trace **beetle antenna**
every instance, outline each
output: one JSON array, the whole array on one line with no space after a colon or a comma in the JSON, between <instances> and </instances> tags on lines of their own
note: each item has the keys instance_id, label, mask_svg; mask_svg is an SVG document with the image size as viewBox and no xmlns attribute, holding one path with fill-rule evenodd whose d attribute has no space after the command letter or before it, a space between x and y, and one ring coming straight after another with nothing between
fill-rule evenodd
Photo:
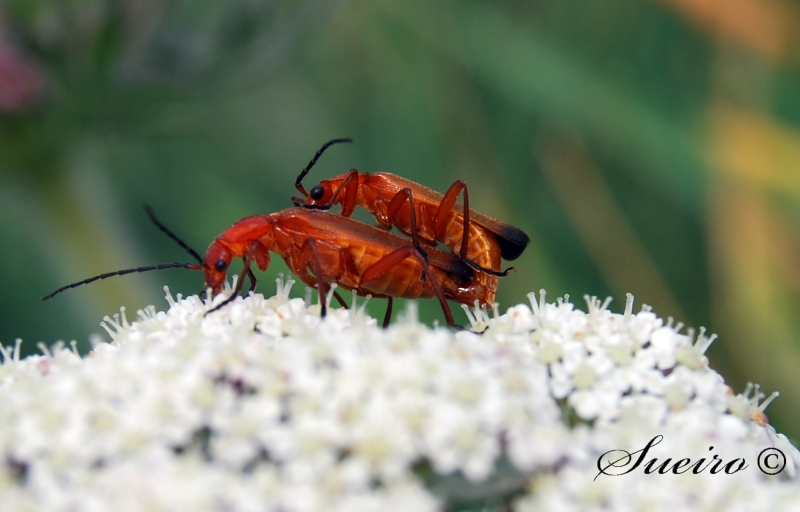
<instances>
[{"instance_id":1,"label":"beetle antenna","mask_svg":"<svg viewBox=\"0 0 800 512\"><path fill-rule=\"evenodd\" d=\"M42 300L47 300L60 293L66 290L73 288L99 280L115 276L123 275L131 273L143 272L173 268L183 268L191 270L202 270L203 266L189 263L169 263L122 270L102 274L74 283L61 287L48 295L43 297Z\"/></svg>"},{"instance_id":2,"label":"beetle antenna","mask_svg":"<svg viewBox=\"0 0 800 512\"><path fill-rule=\"evenodd\" d=\"M297 177L295 185L298 191L302 193L304 197L308 197L308 194L301 183L303 179L310 170L315 164L325 150L332 145L339 143L349 143L353 142L352 138L341 138L331 140L324 144L317 152L308 164Z\"/></svg>"},{"instance_id":3,"label":"beetle antenna","mask_svg":"<svg viewBox=\"0 0 800 512\"><path fill-rule=\"evenodd\" d=\"M159 221L156 217L153 210L149 205L145 204L144 208L151 221L155 226L181 247L199 263L202 265L203 261L198 253L184 242L176 235Z\"/></svg>"}]
</instances>

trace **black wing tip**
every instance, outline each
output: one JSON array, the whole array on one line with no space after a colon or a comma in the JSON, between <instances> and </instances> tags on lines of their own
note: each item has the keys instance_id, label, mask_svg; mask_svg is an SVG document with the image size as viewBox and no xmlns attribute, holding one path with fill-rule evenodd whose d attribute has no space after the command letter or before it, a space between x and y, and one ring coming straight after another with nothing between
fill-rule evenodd
<instances>
[{"instance_id":1,"label":"black wing tip","mask_svg":"<svg viewBox=\"0 0 800 512\"><path fill-rule=\"evenodd\" d=\"M501 257L505 260L510 261L518 258L524 251L527 246L530 242L530 237L522 230L513 226L509 226L496 233L496 237L501 250Z\"/></svg>"}]
</instances>

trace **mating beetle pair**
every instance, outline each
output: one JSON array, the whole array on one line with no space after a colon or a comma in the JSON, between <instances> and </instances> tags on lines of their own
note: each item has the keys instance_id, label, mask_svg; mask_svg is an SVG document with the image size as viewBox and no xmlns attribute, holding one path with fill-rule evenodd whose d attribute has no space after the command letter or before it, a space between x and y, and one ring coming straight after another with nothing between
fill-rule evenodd
<instances>
[{"instance_id":1,"label":"mating beetle pair","mask_svg":"<svg viewBox=\"0 0 800 512\"><path fill-rule=\"evenodd\" d=\"M364 295L389 299L383 326L387 326L391 316L393 297L413 298L438 298L449 326L455 326L447 300L470 305L477 301L492 306L499 278L509 271L500 272L500 259L512 260L522 254L530 239L521 229L469 210L467 186L460 180L454 183L444 196L411 181L386 173L367 174L352 170L336 178L322 181L307 193L301 182L328 146L352 140L335 139L323 145L299 175L295 185L304 198L293 197L295 207L277 213L251 216L238 221L215 239L202 258L165 227L147 210L153 222L195 258L197 263L172 263L111 272L62 287L42 299L48 299L64 290L116 275L170 268L182 268L205 271L205 286L215 294L221 293L232 258L243 258L244 266L233 294L213 310L219 309L237 297L247 275L253 291L257 281L250 267L254 264L263 272L270 265L270 251L282 257L288 266L305 284L317 288L322 298L332 283ZM375 216L379 227L372 227L349 218L357 204ZM388 232L392 225L411 237L411 241ZM341 216L325 212L337 204L341 204ZM455 253L445 252L433 246L439 241ZM463 193L464 205L455 202L459 193ZM321 300L323 317L326 304Z\"/></svg>"}]
</instances>

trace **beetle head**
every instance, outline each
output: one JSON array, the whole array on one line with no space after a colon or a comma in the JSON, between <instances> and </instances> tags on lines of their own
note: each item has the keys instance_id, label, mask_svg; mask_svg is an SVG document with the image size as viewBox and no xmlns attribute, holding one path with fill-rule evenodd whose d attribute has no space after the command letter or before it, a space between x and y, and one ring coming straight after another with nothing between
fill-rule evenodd
<instances>
[{"instance_id":1,"label":"beetle head","mask_svg":"<svg viewBox=\"0 0 800 512\"><path fill-rule=\"evenodd\" d=\"M220 292L226 279L227 273L232 257L232 251L217 239L209 246L204 259L203 268L205 272L205 288L212 288L212 293L216 295Z\"/></svg>"},{"instance_id":2,"label":"beetle head","mask_svg":"<svg viewBox=\"0 0 800 512\"><path fill-rule=\"evenodd\" d=\"M302 206L312 209L324 209L332 199L334 193L342 183L342 178L335 178L331 180L323 180L318 184L311 188ZM341 201L341 195L335 199L337 199L337 203Z\"/></svg>"}]
</instances>

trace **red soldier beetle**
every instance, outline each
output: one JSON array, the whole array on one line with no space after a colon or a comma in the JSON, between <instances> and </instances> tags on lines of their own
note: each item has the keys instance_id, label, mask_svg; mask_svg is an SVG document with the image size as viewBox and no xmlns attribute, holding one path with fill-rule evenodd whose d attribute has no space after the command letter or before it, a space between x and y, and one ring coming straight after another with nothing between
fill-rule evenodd
<instances>
[{"instance_id":1,"label":"red soldier beetle","mask_svg":"<svg viewBox=\"0 0 800 512\"><path fill-rule=\"evenodd\" d=\"M263 272L270 264L269 250L281 256L292 271L307 285L317 287L322 297L331 282L362 295L390 299L383 325L388 325L393 297L412 298L438 298L449 326L456 327L446 299L469 305L479 302L486 303L487 288L476 279L476 273L452 254L431 248L423 256L403 238L348 218L302 208L292 208L270 215L258 215L242 219L220 235L209 247L203 265L206 275L206 284L215 294L221 290L231 259L243 257L244 265L235 293L240 292L245 274L249 275L254 286L250 265L254 263ZM326 307L322 301L323 316ZM310 267L314 275L308 273Z\"/></svg>"},{"instance_id":2,"label":"red soldier beetle","mask_svg":"<svg viewBox=\"0 0 800 512\"><path fill-rule=\"evenodd\" d=\"M444 195L409 180L387 173L360 173L354 169L333 179L322 181L307 192L301 182L323 151L333 144L353 141L349 139L334 139L323 146L296 179L295 186L304 198L293 197L294 204L305 208L326 210L341 203L341 215L347 217L352 215L357 204L372 214L380 228L387 230L394 226L412 238L414 245L423 252L420 242L433 246L439 241L456 253L462 261L479 272L477 279L487 287L486 305L493 304L499 277L507 275L511 268L501 272L501 259L513 260L519 257L529 243L529 237L522 229L470 210L466 184L461 180L455 181ZM464 205L456 203L459 193L463 193Z\"/></svg>"},{"instance_id":3,"label":"red soldier beetle","mask_svg":"<svg viewBox=\"0 0 800 512\"><path fill-rule=\"evenodd\" d=\"M203 258L181 241L148 212L155 224L201 263L171 263L110 272L62 287L42 299L46 300L65 290L117 275L170 268L180 268L205 271L205 286L215 294L221 293L232 259L243 258L244 266L232 295L207 313L216 311L236 298L241 290L245 275L249 276L251 282L250 291L255 290L256 280L251 269L252 263L264 272L270 264L269 251L276 252L304 283L319 290L323 318L327 312L324 297L331 282L362 295L370 294L377 298L387 297L389 301L383 325L387 327L391 314L393 297L414 298L438 298L449 326L457 328L446 299L470 305L477 301L486 303L486 287L476 280L476 273L453 254L430 248L424 257L403 238L348 218L302 208L292 208L278 213L252 216L242 219L226 230L212 242Z\"/></svg>"}]
</instances>

